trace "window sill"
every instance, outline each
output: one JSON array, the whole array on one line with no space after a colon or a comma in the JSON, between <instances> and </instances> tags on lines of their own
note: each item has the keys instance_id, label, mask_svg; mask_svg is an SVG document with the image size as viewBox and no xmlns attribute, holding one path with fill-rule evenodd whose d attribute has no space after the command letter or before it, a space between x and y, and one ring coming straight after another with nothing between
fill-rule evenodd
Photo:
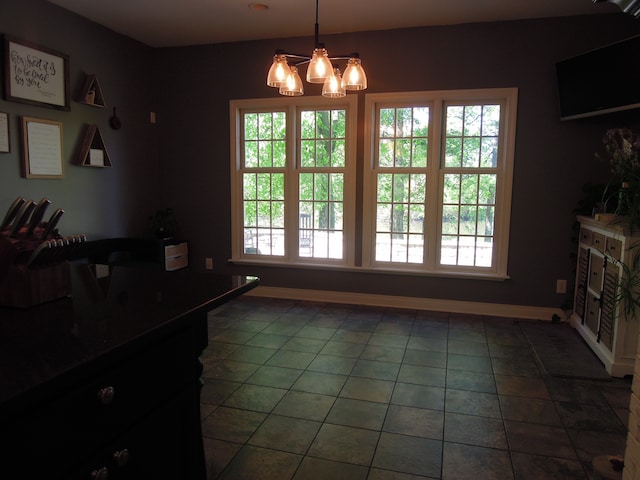
<instances>
[{"instance_id":1,"label":"window sill","mask_svg":"<svg viewBox=\"0 0 640 480\"><path fill-rule=\"evenodd\" d=\"M299 262L294 264L250 259L228 259L229 263L240 265L251 265L255 266L298 269L310 269L330 271L341 271L365 273L377 274L400 275L407 275L427 277L452 278L464 279L483 280L500 281L509 280L510 276L496 273L464 272L446 270L430 271L419 271L411 269L373 267L365 267L337 265L323 265L315 263L307 263Z\"/></svg>"}]
</instances>

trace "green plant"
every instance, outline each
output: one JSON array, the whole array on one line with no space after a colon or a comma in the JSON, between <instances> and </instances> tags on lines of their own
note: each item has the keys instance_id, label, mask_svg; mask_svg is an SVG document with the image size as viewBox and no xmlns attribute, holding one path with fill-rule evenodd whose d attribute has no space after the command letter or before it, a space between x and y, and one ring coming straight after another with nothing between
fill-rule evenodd
<instances>
[{"instance_id":1,"label":"green plant","mask_svg":"<svg viewBox=\"0 0 640 480\"><path fill-rule=\"evenodd\" d=\"M615 212L619 217L612 222L620 224L632 234L634 230L640 227L640 135L636 134L629 128L614 128L607 130L602 140L604 147L604 154L596 153L596 158L608 162L611 168L612 176L609 180L603 192L601 202L606 211L607 202L615 198L616 204ZM627 262L613 258L611 261L622 269L622 275L616 276L612 301L614 307L622 310L627 318L636 319L640 306L640 242L636 242L628 248L629 258Z\"/></svg>"},{"instance_id":2,"label":"green plant","mask_svg":"<svg viewBox=\"0 0 640 480\"><path fill-rule=\"evenodd\" d=\"M604 146L604 153L595 153L596 159L609 163L612 175L608 182L601 199L601 207L606 214L609 201L613 198L617 198L615 213L619 215L619 222L628 224L631 228L640 226L640 136L628 128L614 128L606 131L602 141Z\"/></svg>"},{"instance_id":3,"label":"green plant","mask_svg":"<svg viewBox=\"0 0 640 480\"><path fill-rule=\"evenodd\" d=\"M178 224L173 216L174 212L171 208L165 208L163 209L158 209L153 215L149 217L150 227L153 234L159 238L166 238L174 236L177 232L178 228Z\"/></svg>"},{"instance_id":4,"label":"green plant","mask_svg":"<svg viewBox=\"0 0 640 480\"><path fill-rule=\"evenodd\" d=\"M640 242L636 242L630 246L629 250L633 252L631 256L631 260L629 264L619 260L613 259L613 263L619 265L623 271L621 276L616 278L615 293L613 300L614 305L622 307L627 318L635 319L640 305Z\"/></svg>"}]
</instances>

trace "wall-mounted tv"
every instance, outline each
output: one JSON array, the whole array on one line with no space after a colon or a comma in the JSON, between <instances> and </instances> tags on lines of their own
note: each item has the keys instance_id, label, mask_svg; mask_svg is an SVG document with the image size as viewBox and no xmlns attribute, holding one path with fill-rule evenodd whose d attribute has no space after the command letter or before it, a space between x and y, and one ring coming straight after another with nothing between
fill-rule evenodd
<instances>
[{"instance_id":1,"label":"wall-mounted tv","mask_svg":"<svg viewBox=\"0 0 640 480\"><path fill-rule=\"evenodd\" d=\"M617 111L640 108L640 35L605 46L556 63L556 68L561 120L567 120L598 115Z\"/></svg>"}]
</instances>

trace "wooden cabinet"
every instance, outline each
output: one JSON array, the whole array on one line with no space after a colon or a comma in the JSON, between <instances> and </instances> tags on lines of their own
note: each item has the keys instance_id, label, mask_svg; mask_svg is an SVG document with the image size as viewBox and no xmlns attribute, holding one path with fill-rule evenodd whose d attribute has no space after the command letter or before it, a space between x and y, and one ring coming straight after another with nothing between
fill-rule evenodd
<instances>
[{"instance_id":1,"label":"wooden cabinet","mask_svg":"<svg viewBox=\"0 0 640 480\"><path fill-rule=\"evenodd\" d=\"M579 238L578 257L576 272L574 307L571 322L603 363L608 373L616 377L632 375L637 351L638 325L640 318L627 317L624 310L624 305L617 301L617 289L625 274L622 264L630 265L636 249L640 247L640 231L633 235L622 224L607 224L588 217L578 217L581 226Z\"/></svg>"},{"instance_id":2,"label":"wooden cabinet","mask_svg":"<svg viewBox=\"0 0 640 480\"><path fill-rule=\"evenodd\" d=\"M22 468L23 478L38 478L41 474L55 478L88 480L100 472L101 478L137 479L144 478L204 478L204 468L200 442L199 413L194 407L199 397L199 378L202 370L197 357L206 341L206 327L204 314L200 323L174 332L168 337L135 353L80 376L76 382L65 385L57 393L42 399L29 414L3 427L3 436L11 441L9 445L2 445L4 454Z\"/></svg>"},{"instance_id":3,"label":"wooden cabinet","mask_svg":"<svg viewBox=\"0 0 640 480\"><path fill-rule=\"evenodd\" d=\"M258 278L251 277L198 274L184 270L173 272L113 265L99 269L93 264L74 262L69 264L72 291L69 297L26 309L0 308L0 464L17 479L51 478L56 480L147 479L205 480L206 473L200 416L200 392L203 367L198 357L207 345L207 312L258 285Z\"/></svg>"},{"instance_id":4,"label":"wooden cabinet","mask_svg":"<svg viewBox=\"0 0 640 480\"><path fill-rule=\"evenodd\" d=\"M174 271L188 267L188 242L162 242L162 253L164 260L164 269L167 271Z\"/></svg>"}]
</instances>

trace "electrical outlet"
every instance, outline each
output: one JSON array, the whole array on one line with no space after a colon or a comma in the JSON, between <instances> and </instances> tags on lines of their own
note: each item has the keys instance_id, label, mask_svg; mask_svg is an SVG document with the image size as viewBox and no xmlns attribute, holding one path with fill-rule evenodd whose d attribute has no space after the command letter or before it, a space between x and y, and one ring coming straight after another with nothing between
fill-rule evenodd
<instances>
[{"instance_id":1,"label":"electrical outlet","mask_svg":"<svg viewBox=\"0 0 640 480\"><path fill-rule=\"evenodd\" d=\"M210 257L206 257L205 260L205 268L208 270L212 270L213 268L213 259Z\"/></svg>"},{"instance_id":2,"label":"electrical outlet","mask_svg":"<svg viewBox=\"0 0 640 480\"><path fill-rule=\"evenodd\" d=\"M562 294L566 293L567 285L567 281L563 279L558 279L556 282L556 293L561 294Z\"/></svg>"}]
</instances>

